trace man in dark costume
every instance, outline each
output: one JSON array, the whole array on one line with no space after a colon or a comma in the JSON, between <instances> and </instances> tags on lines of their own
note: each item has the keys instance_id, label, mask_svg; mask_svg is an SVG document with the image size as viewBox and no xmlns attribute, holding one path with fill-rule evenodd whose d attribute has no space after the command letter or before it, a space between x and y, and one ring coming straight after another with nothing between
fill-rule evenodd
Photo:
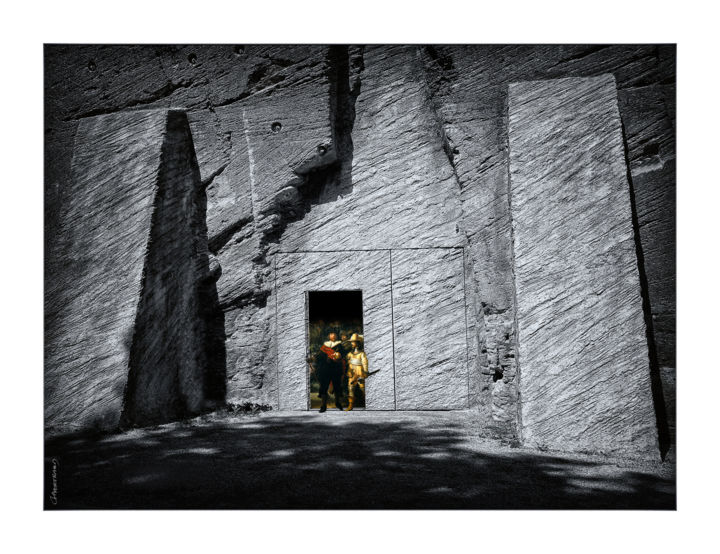
<instances>
[{"instance_id":1,"label":"man in dark costume","mask_svg":"<svg viewBox=\"0 0 720 554\"><path fill-rule=\"evenodd\" d=\"M341 410L343 409L342 398L342 378L345 372L345 353L341 343L335 333L329 333L327 342L325 341L314 359L317 376L320 386L319 394L322 402L319 412L325 412L327 408L328 390L330 384L332 383L336 407Z\"/></svg>"}]
</instances>

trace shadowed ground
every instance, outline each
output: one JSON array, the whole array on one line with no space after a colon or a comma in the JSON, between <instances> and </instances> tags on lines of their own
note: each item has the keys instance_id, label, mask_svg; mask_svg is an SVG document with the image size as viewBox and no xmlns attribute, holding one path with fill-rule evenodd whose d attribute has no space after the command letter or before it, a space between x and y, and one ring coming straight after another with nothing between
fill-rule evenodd
<instances>
[{"instance_id":1,"label":"shadowed ground","mask_svg":"<svg viewBox=\"0 0 720 554\"><path fill-rule=\"evenodd\" d=\"M477 437L470 412L331 412L262 413L255 415L208 416L189 421L101 437L68 437L49 440L46 444L46 509L109 508L479 508L566 508L675 509L675 465L668 462L661 464L588 456L551 454L524 449ZM56 464L57 506L49 501L53 458Z\"/></svg>"}]
</instances>

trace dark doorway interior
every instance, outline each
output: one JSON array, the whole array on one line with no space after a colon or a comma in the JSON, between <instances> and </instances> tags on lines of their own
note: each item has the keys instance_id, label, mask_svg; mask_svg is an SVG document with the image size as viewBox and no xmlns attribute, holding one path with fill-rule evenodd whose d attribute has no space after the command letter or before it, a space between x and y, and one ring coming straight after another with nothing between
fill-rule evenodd
<instances>
[{"instance_id":1,"label":"dark doorway interior","mask_svg":"<svg viewBox=\"0 0 720 554\"><path fill-rule=\"evenodd\" d=\"M353 334L363 335L362 291L356 290L349 291L309 291L307 295L308 311L308 323L307 340L308 354L312 357L317 354L330 333L336 333L339 339L344 341L339 347L344 359L351 349L349 340ZM309 382L309 403L310 409L318 409L322 403L319 394L320 385L315 373L311 371ZM365 404L364 390L356 386L353 390L354 402L353 409L364 408ZM343 396L347 405L348 392L348 380L345 375L342 382L343 390ZM328 408L335 408L334 399L334 391L330 391ZM360 342L358 347L363 348L364 344Z\"/></svg>"}]
</instances>

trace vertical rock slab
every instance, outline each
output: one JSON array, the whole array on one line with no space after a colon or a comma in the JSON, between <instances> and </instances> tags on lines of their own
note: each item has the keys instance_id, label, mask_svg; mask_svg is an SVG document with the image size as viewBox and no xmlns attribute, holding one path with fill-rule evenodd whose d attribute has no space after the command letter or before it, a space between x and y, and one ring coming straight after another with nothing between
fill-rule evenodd
<instances>
[{"instance_id":1,"label":"vertical rock slab","mask_svg":"<svg viewBox=\"0 0 720 554\"><path fill-rule=\"evenodd\" d=\"M657 429L652 398L648 351L631 215L631 208L615 83L611 74L593 78L573 78L509 84L509 163L518 321L522 438L530 446L567 450L625 453L658 457Z\"/></svg>"},{"instance_id":2,"label":"vertical rock slab","mask_svg":"<svg viewBox=\"0 0 720 554\"><path fill-rule=\"evenodd\" d=\"M435 248L427 249L394 250L392 254L394 342L397 410L464 409L468 407L468 362L463 260L463 250L459 248Z\"/></svg>"},{"instance_id":3,"label":"vertical rock slab","mask_svg":"<svg viewBox=\"0 0 720 554\"><path fill-rule=\"evenodd\" d=\"M199 410L203 396L203 326L199 319L198 284L207 272L207 241L204 219L204 201L187 118L183 112L162 110L129 112L82 119L77 130L71 172L71 186L59 216L57 247L50 256L46 284L45 417L47 430L63 432L92 427L107 429L118 426L123 410L126 423L137 424L165 420Z\"/></svg>"},{"instance_id":4,"label":"vertical rock slab","mask_svg":"<svg viewBox=\"0 0 720 554\"><path fill-rule=\"evenodd\" d=\"M369 379L366 385L366 410L392 410L395 406L393 363L391 288L390 277L390 251L366 251L361 258L344 252L282 253L276 255L277 334L278 348L278 403L281 410L307 410L309 405L306 330L306 291L362 290L364 339L364 348L369 360L370 371L380 370Z\"/></svg>"}]
</instances>

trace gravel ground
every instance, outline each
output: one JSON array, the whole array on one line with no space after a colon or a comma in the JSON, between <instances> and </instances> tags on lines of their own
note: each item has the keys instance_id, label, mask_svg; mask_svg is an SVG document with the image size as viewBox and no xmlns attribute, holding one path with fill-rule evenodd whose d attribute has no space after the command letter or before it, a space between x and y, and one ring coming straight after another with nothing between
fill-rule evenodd
<instances>
[{"instance_id":1,"label":"gravel ground","mask_svg":"<svg viewBox=\"0 0 720 554\"><path fill-rule=\"evenodd\" d=\"M675 509L675 463L671 460L660 463L586 455L573 455L535 451L478 436L473 412L342 412L330 409L325 415L316 412L232 414L211 414L190 421L102 436L60 437L46 441L45 503L46 509L143 508L212 508L267 509L303 508L364 509L440 508L473 509ZM54 474L56 493L51 495Z\"/></svg>"}]
</instances>

